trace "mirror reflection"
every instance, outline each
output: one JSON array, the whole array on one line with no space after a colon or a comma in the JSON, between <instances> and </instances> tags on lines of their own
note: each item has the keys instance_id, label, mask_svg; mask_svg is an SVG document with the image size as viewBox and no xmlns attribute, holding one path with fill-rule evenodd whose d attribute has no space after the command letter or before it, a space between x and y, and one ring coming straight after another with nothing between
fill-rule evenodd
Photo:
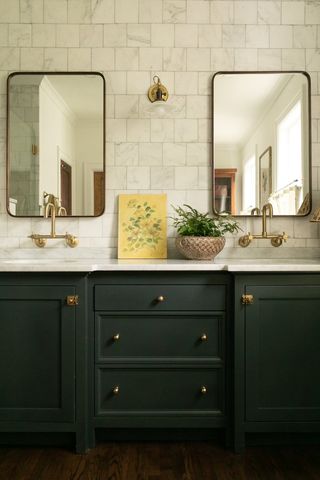
<instances>
[{"instance_id":1,"label":"mirror reflection","mask_svg":"<svg viewBox=\"0 0 320 480\"><path fill-rule=\"evenodd\" d=\"M213 209L218 212L228 212L234 215L260 215L263 205L271 203L275 215L305 215L311 211L310 164L310 78L305 72L256 72L252 73L220 72L213 77L213 164L214 168L213 189Z\"/></svg>"},{"instance_id":2,"label":"mirror reflection","mask_svg":"<svg viewBox=\"0 0 320 480\"><path fill-rule=\"evenodd\" d=\"M57 212L69 216L96 216L103 214L105 198L104 187L104 98L105 87L103 75L96 73L13 73L8 78L8 102L7 175L8 179L7 190L7 209L10 214L16 216L44 216L48 198L54 198L57 205Z\"/></svg>"}]
</instances>

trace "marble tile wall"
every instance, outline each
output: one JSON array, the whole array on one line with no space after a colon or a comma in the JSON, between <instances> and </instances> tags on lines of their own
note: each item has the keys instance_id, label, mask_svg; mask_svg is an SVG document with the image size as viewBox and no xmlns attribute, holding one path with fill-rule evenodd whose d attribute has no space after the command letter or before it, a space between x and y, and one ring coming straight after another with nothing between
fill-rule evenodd
<instances>
[{"instance_id":1,"label":"marble tile wall","mask_svg":"<svg viewBox=\"0 0 320 480\"><path fill-rule=\"evenodd\" d=\"M312 78L312 169L315 206L320 204L320 1L313 0L101 0L0 0L0 256L29 254L59 256L116 256L117 232L117 194L128 192L167 192L169 204L189 203L203 211L211 209L210 167L211 151L211 81L213 73L220 70L307 70ZM49 221L11 218L6 214L5 197L6 80L8 73L21 70L79 70L84 71L97 70L103 72L107 83L106 153L106 213L97 219L59 219L57 230L69 230L80 237L80 247L73 250L65 248L61 242L51 242L44 252L34 248L28 236L31 232L48 232ZM272 219L271 231L286 231L291 237L285 246L277 249L262 240L243 250L237 246L237 239L230 237L222 256L229 257L247 256L302 257L320 256L319 226L306 219ZM146 93L156 73L171 92L167 112L160 112L149 103ZM259 233L261 227L259 219L243 221L243 229ZM169 252L174 257L173 230L169 225Z\"/></svg>"}]
</instances>

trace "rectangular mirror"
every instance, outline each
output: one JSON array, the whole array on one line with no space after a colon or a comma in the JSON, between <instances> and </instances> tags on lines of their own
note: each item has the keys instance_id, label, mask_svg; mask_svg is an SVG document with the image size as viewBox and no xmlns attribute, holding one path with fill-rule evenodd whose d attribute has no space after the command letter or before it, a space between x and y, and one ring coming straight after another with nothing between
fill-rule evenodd
<instances>
[{"instance_id":1,"label":"rectangular mirror","mask_svg":"<svg viewBox=\"0 0 320 480\"><path fill-rule=\"evenodd\" d=\"M219 72L213 78L213 210L218 213L228 212L235 216L260 214L264 204L272 203L274 215L307 215L311 209L311 147L310 76L304 72Z\"/></svg>"},{"instance_id":2,"label":"rectangular mirror","mask_svg":"<svg viewBox=\"0 0 320 480\"><path fill-rule=\"evenodd\" d=\"M41 72L17 72L9 75L7 83L7 210L10 215L19 217L44 216L44 206L53 195L61 207L60 211L69 216L97 216L103 214L105 202L105 79L100 73L61 72L57 73Z\"/></svg>"}]
</instances>

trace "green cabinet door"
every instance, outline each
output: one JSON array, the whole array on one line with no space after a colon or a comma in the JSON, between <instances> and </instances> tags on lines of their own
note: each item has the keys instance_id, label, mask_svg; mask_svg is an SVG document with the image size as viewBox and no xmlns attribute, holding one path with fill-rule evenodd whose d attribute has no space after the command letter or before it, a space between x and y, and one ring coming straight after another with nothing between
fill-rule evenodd
<instances>
[{"instance_id":1,"label":"green cabinet door","mask_svg":"<svg viewBox=\"0 0 320 480\"><path fill-rule=\"evenodd\" d=\"M272 281L267 280L261 285L246 285L243 293L253 294L253 304L245 306L244 334L245 348L245 421L261 422L265 421L282 422L302 422L320 421L320 384L319 377L320 355L320 285L289 284L279 284L272 286Z\"/></svg>"},{"instance_id":2,"label":"green cabinet door","mask_svg":"<svg viewBox=\"0 0 320 480\"><path fill-rule=\"evenodd\" d=\"M75 398L75 308L67 305L66 296L75 294L75 287L71 286L47 285L1 285L0 286L0 421L13 422L19 421L30 422L74 422Z\"/></svg>"}]
</instances>

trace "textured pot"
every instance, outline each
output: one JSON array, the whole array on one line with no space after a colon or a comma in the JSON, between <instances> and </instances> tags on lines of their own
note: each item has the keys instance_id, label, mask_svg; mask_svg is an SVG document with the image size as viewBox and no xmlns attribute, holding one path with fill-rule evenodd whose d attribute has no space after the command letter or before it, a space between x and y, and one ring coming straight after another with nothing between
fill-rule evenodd
<instances>
[{"instance_id":1,"label":"textured pot","mask_svg":"<svg viewBox=\"0 0 320 480\"><path fill-rule=\"evenodd\" d=\"M225 244L225 237L207 237L185 236L176 237L175 243L177 250L188 259L199 260L213 260L216 255L224 248Z\"/></svg>"}]
</instances>

